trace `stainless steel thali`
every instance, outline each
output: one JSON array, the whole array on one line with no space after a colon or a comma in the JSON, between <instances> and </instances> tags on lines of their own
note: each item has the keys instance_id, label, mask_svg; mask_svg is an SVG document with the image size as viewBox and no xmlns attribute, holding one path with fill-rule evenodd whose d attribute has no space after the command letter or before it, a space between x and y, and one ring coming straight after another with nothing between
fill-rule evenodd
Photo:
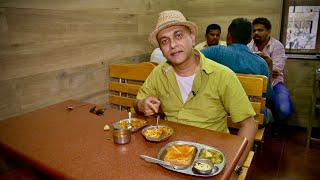
<instances>
[{"instance_id":1,"label":"stainless steel thali","mask_svg":"<svg viewBox=\"0 0 320 180\"><path fill-rule=\"evenodd\" d=\"M160 124L158 127L159 128L163 127L168 129L171 132L168 134L163 136L162 134L159 138L155 138L147 136L145 132L149 129L157 129L157 127L158 126L150 126L146 127L142 130L142 134L148 141L157 142L165 141L166 140L173 135L173 129L170 127L164 124Z\"/></svg>"},{"instance_id":2,"label":"stainless steel thali","mask_svg":"<svg viewBox=\"0 0 320 180\"><path fill-rule=\"evenodd\" d=\"M135 120L143 120L145 121L141 126L137 127L133 127L129 130L132 132L136 132L148 125L148 122L146 120L137 118L131 118L131 122ZM128 122L130 120L128 119L123 119L114 123L113 124L114 129L129 129L127 128L121 128L119 124L120 124L120 121Z\"/></svg>"},{"instance_id":3,"label":"stainless steel thali","mask_svg":"<svg viewBox=\"0 0 320 180\"><path fill-rule=\"evenodd\" d=\"M191 175L196 176L207 177L214 176L218 174L222 171L224 167L226 162L226 158L223 152L213 147L202 144L197 143L193 142L185 141L174 141L172 142L171 142L162 147L157 155L157 159L164 160L164 158L167 152L167 148L173 145L187 145L194 146L196 149L195 155L191 164L192 165L182 168L174 168L170 166L162 165L164 168L177 172ZM192 171L192 167L193 167L195 161L199 159L198 158L202 149L211 150L217 151L217 152L221 153L223 159L221 163L217 164L214 164L214 166L218 167L218 170L214 172L213 171L209 174L207 175L197 174Z\"/></svg>"}]
</instances>

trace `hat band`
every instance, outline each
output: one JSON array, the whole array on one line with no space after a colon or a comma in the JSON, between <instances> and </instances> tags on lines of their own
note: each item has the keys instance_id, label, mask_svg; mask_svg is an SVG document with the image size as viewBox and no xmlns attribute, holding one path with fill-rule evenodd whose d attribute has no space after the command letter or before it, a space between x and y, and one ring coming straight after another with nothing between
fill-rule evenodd
<instances>
[{"instance_id":1,"label":"hat band","mask_svg":"<svg viewBox=\"0 0 320 180\"><path fill-rule=\"evenodd\" d=\"M175 22L183 22L181 21L176 20L173 20L166 22L162 24L159 26L157 27L160 28L168 24Z\"/></svg>"}]
</instances>

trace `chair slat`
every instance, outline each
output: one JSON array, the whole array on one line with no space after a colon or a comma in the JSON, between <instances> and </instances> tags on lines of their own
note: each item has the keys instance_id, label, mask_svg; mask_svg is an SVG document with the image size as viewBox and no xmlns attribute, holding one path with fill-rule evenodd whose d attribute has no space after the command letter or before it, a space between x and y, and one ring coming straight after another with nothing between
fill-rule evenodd
<instances>
[{"instance_id":1,"label":"chair slat","mask_svg":"<svg viewBox=\"0 0 320 180\"><path fill-rule=\"evenodd\" d=\"M150 72L154 69L155 65L153 63L145 62L144 63L136 64L110 64L110 77L128 79L141 81L145 81L148 76L149 76Z\"/></svg>"},{"instance_id":2,"label":"chair slat","mask_svg":"<svg viewBox=\"0 0 320 180\"><path fill-rule=\"evenodd\" d=\"M239 177L238 175L238 180L245 180L246 178L246 174L247 176L248 170L250 168L244 167L243 166L243 170L241 174L240 175Z\"/></svg>"},{"instance_id":3,"label":"chair slat","mask_svg":"<svg viewBox=\"0 0 320 180\"><path fill-rule=\"evenodd\" d=\"M243 167L245 167L249 168L253 159L254 153L254 151L250 151L248 155L246 160L245 161L243 165Z\"/></svg>"},{"instance_id":4,"label":"chair slat","mask_svg":"<svg viewBox=\"0 0 320 180\"><path fill-rule=\"evenodd\" d=\"M261 107L261 103L259 102L251 102L251 104L254 110L257 115L260 114Z\"/></svg>"},{"instance_id":5,"label":"chair slat","mask_svg":"<svg viewBox=\"0 0 320 180\"><path fill-rule=\"evenodd\" d=\"M248 96L256 96L261 97L263 93L263 79L259 78L252 77L238 76L238 78L240 81L245 91Z\"/></svg>"},{"instance_id":6,"label":"chair slat","mask_svg":"<svg viewBox=\"0 0 320 180\"><path fill-rule=\"evenodd\" d=\"M133 107L133 104L135 99L133 98L122 97L120 96L110 95L109 98L110 103L123 106L129 107Z\"/></svg>"},{"instance_id":7,"label":"chair slat","mask_svg":"<svg viewBox=\"0 0 320 180\"><path fill-rule=\"evenodd\" d=\"M110 82L109 85L109 89L112 91L119 91L123 93L127 93L132 95L136 95L138 92L141 86L142 85L130 84L115 82Z\"/></svg>"},{"instance_id":8,"label":"chair slat","mask_svg":"<svg viewBox=\"0 0 320 180\"><path fill-rule=\"evenodd\" d=\"M245 76L250 77L262 78L263 80L263 93L266 93L267 91L268 82L268 78L264 75L249 74L247 74L237 73L237 77Z\"/></svg>"},{"instance_id":9,"label":"chair slat","mask_svg":"<svg viewBox=\"0 0 320 180\"><path fill-rule=\"evenodd\" d=\"M258 129L256 134L255 137L255 141L263 142L265 128L261 128L259 129Z\"/></svg>"},{"instance_id":10,"label":"chair slat","mask_svg":"<svg viewBox=\"0 0 320 180\"><path fill-rule=\"evenodd\" d=\"M110 64L109 69L110 76L109 87L110 93L109 100L111 104L118 105L121 110L123 106L132 108L135 100L135 97L143 83L147 78L151 72L156 66L155 64L148 62L144 62L137 64Z\"/></svg>"}]
</instances>

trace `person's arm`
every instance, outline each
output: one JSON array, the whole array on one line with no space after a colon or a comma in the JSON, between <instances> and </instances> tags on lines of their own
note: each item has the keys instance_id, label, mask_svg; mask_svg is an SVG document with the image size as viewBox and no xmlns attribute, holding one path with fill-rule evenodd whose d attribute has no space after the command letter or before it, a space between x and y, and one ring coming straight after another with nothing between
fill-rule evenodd
<instances>
[{"instance_id":1,"label":"person's arm","mask_svg":"<svg viewBox=\"0 0 320 180\"><path fill-rule=\"evenodd\" d=\"M248 118L243 121L239 122L239 123L241 126L238 132L238 135L242 137L245 137L248 141L248 143L237 165L242 166L246 159L248 155L252 148L254 142L254 138L257 130L255 121L254 117L249 117L251 118ZM234 171L232 175L230 178L231 179L237 179L238 177L235 173Z\"/></svg>"},{"instance_id":2,"label":"person's arm","mask_svg":"<svg viewBox=\"0 0 320 180\"><path fill-rule=\"evenodd\" d=\"M271 59L272 57L273 65L273 72L275 72L282 73L285 65L285 62L287 58L285 54L285 50L282 44L280 42L278 45L277 43L270 54Z\"/></svg>"},{"instance_id":3,"label":"person's arm","mask_svg":"<svg viewBox=\"0 0 320 180\"><path fill-rule=\"evenodd\" d=\"M271 58L272 57L270 57L266 54L262 52L258 52L257 54L265 60L268 66L270 77L272 77L273 62Z\"/></svg>"},{"instance_id":4,"label":"person's arm","mask_svg":"<svg viewBox=\"0 0 320 180\"><path fill-rule=\"evenodd\" d=\"M254 117L249 117L251 118L248 118L243 121L239 122L239 123L241 126L238 132L238 135L242 137L244 137L248 140L248 144L241 157L238 163L238 165L240 165L242 166L246 159L248 155L252 148L254 142L254 138L257 130L255 121Z\"/></svg>"},{"instance_id":5,"label":"person's arm","mask_svg":"<svg viewBox=\"0 0 320 180\"><path fill-rule=\"evenodd\" d=\"M263 73L264 71L262 66L261 69L262 71L262 75L266 75L268 79L267 91L266 96L267 98L270 97L273 91L272 86L274 81L274 77L278 76L278 75L276 71L274 75L273 72L273 61L272 61L271 57L266 54L262 52L258 52L257 54L264 59L268 66L268 72L270 73L265 72L266 73Z\"/></svg>"}]
</instances>

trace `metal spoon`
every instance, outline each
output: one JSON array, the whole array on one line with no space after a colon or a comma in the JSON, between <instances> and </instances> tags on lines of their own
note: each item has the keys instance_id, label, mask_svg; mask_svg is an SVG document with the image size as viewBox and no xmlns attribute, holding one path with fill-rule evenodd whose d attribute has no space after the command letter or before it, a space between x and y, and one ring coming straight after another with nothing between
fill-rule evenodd
<instances>
[{"instance_id":1,"label":"metal spoon","mask_svg":"<svg viewBox=\"0 0 320 180\"><path fill-rule=\"evenodd\" d=\"M140 157L144 159L145 161L158 164L163 165L169 166L173 168L175 168L175 166L168 162L157 159L149 156L144 155L140 155Z\"/></svg>"},{"instance_id":2,"label":"metal spoon","mask_svg":"<svg viewBox=\"0 0 320 180\"><path fill-rule=\"evenodd\" d=\"M83 103L85 104L81 104L73 106L67 106L67 109L72 110L76 109L75 108L83 106L88 105L88 103Z\"/></svg>"},{"instance_id":3,"label":"metal spoon","mask_svg":"<svg viewBox=\"0 0 320 180\"><path fill-rule=\"evenodd\" d=\"M129 110L128 114L129 118L128 119L128 127L126 128L131 129L132 128L131 121L131 112Z\"/></svg>"},{"instance_id":4,"label":"metal spoon","mask_svg":"<svg viewBox=\"0 0 320 180\"><path fill-rule=\"evenodd\" d=\"M158 164L166 166L168 166L173 169L182 170L189 168L189 165L178 166L165 161L161 160L148 156L144 155L140 155L140 157L144 159L145 161Z\"/></svg>"},{"instance_id":5,"label":"metal spoon","mask_svg":"<svg viewBox=\"0 0 320 180\"><path fill-rule=\"evenodd\" d=\"M161 115L157 115L156 124L156 129L158 129L159 122L160 116Z\"/></svg>"}]
</instances>

